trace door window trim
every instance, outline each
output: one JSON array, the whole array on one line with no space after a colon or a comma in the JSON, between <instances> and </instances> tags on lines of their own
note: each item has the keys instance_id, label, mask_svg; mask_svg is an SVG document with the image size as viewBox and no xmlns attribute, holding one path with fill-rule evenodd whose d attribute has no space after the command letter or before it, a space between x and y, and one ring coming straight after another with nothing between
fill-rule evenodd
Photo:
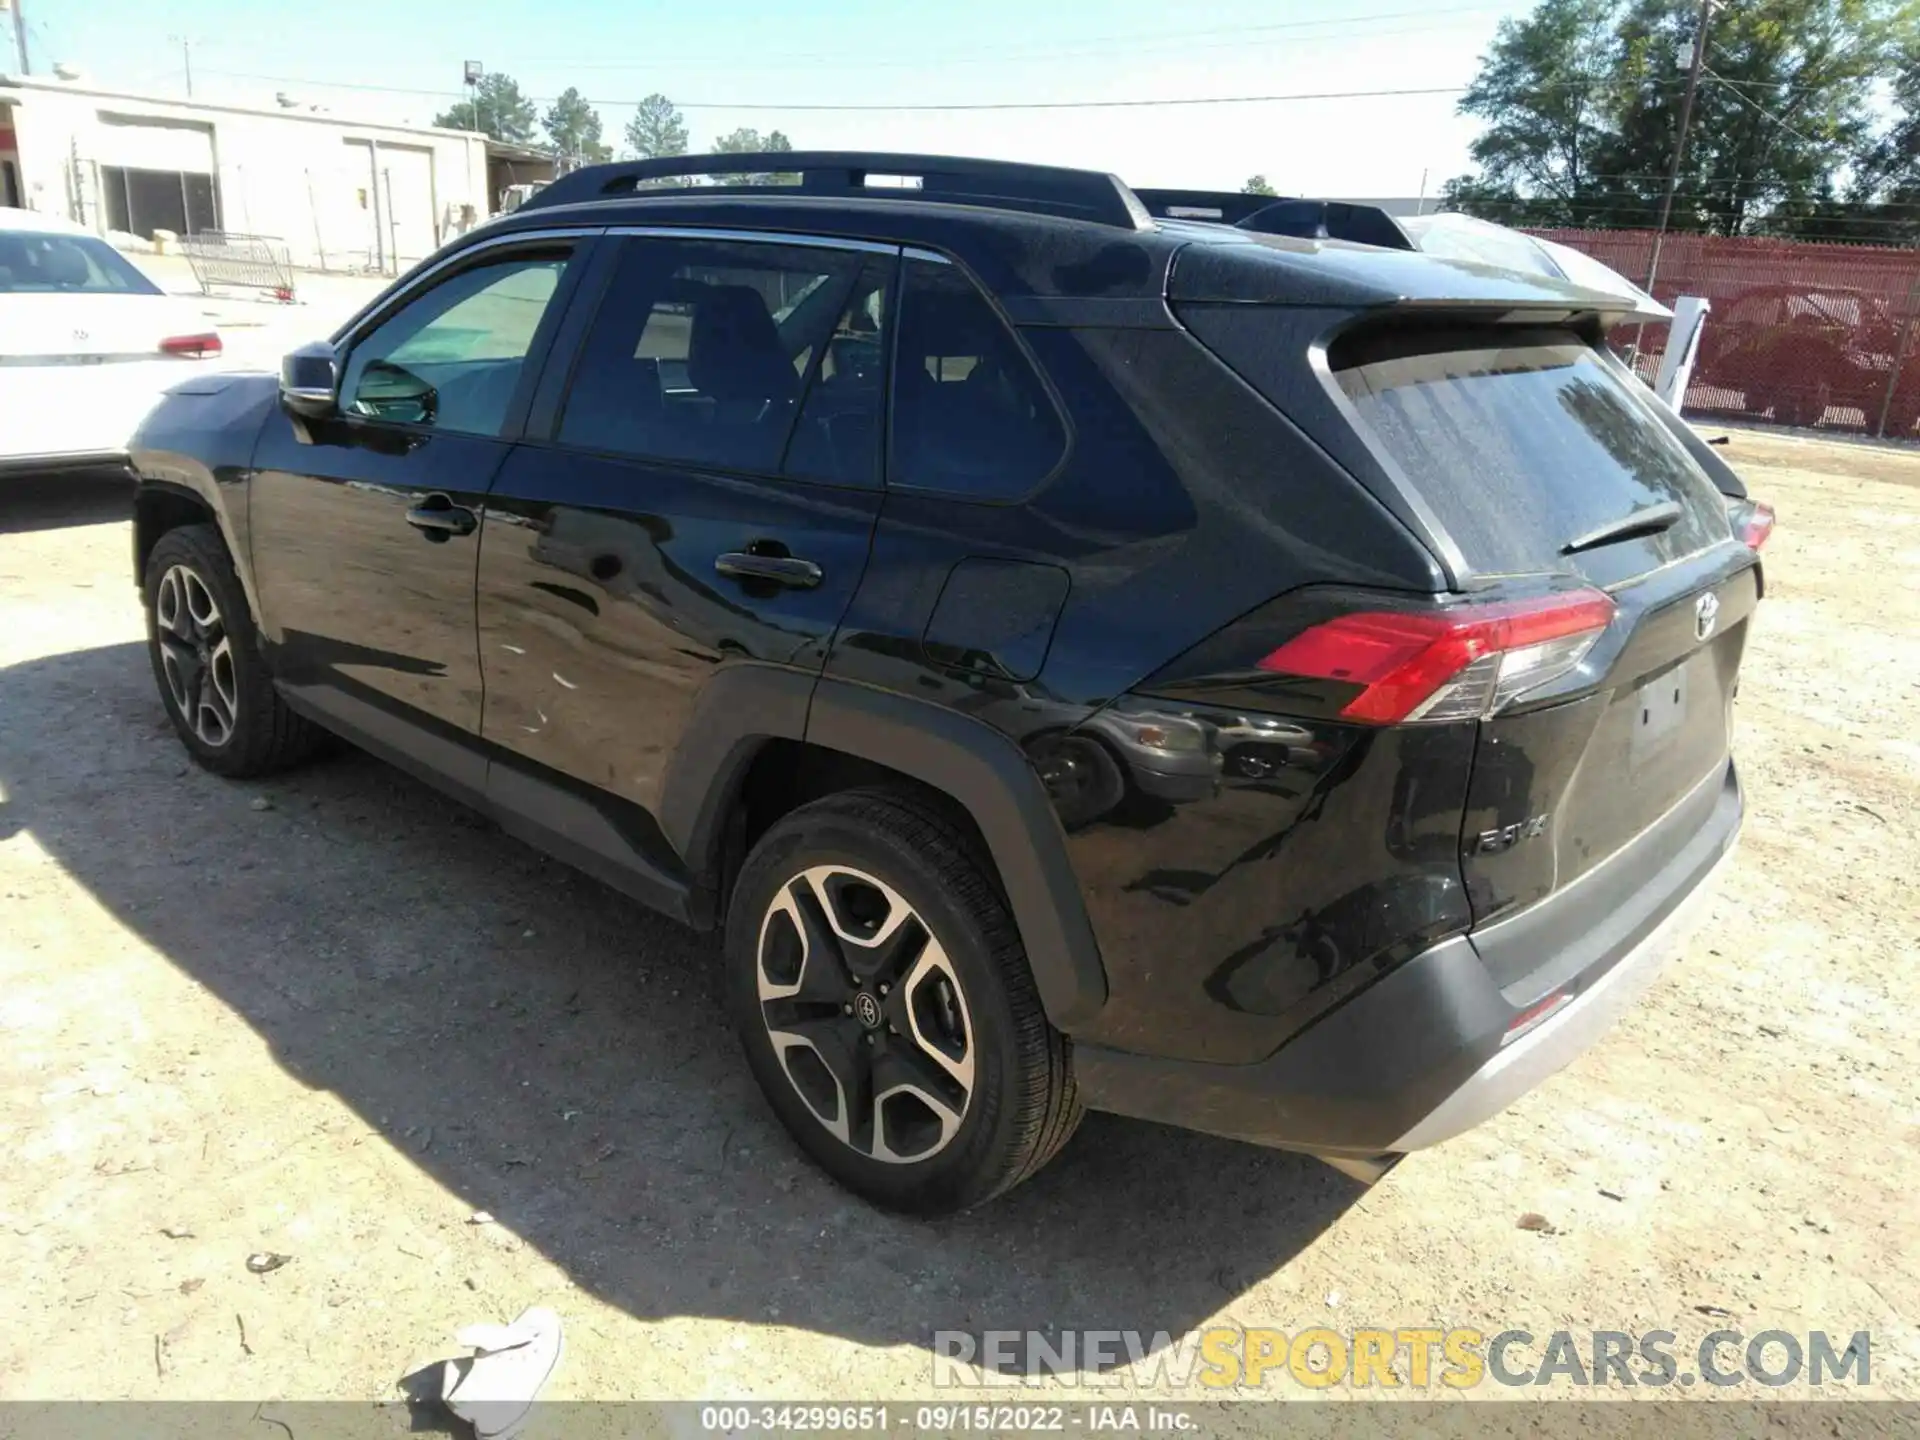
<instances>
[{"instance_id":1,"label":"door window trim","mask_svg":"<svg viewBox=\"0 0 1920 1440\"><path fill-rule=\"evenodd\" d=\"M680 239L715 242L741 242L821 249L837 249L863 253L899 256L905 247L897 242L874 241L852 237L816 235L752 229L656 225L612 225L605 230L608 236ZM946 263L945 259L927 252L926 258Z\"/></svg>"},{"instance_id":2,"label":"door window trim","mask_svg":"<svg viewBox=\"0 0 1920 1440\"><path fill-rule=\"evenodd\" d=\"M764 244L790 248L835 250L888 258L894 263L886 295L897 306L906 256L949 265L947 257L894 243L853 238L712 227L615 225L604 228L601 260L569 298L569 312L589 312L564 332L568 347L560 367L551 365L557 345L543 368L557 373L558 381L542 383L532 398L518 443L635 466L735 477L758 482L885 493L885 447L890 443L892 382L895 338L890 335L881 419L882 462L877 486L842 486L788 474L784 470L762 471L596 449L560 440L559 428L598 308L612 282L621 248L613 242L630 238Z\"/></svg>"},{"instance_id":3,"label":"door window trim","mask_svg":"<svg viewBox=\"0 0 1920 1440\"><path fill-rule=\"evenodd\" d=\"M334 338L336 372L344 382L354 350L381 326L419 298L470 271L510 260L516 255L566 245L570 248L559 282L531 338L516 387L496 435L479 435L461 431L442 431L433 425L381 419L341 411L338 419L351 426L427 436L461 434L468 438L513 443L522 437L531 402L564 315L568 313L600 228L518 232L466 247L407 279L404 287L390 290L353 320Z\"/></svg>"},{"instance_id":4,"label":"door window trim","mask_svg":"<svg viewBox=\"0 0 1920 1440\"><path fill-rule=\"evenodd\" d=\"M444 278L456 267L464 269L474 258L504 248L538 246L545 242L590 240L606 232L604 225L517 231L476 241L408 273L362 308L335 330L329 338L337 353L352 347L377 325L420 292Z\"/></svg>"}]
</instances>

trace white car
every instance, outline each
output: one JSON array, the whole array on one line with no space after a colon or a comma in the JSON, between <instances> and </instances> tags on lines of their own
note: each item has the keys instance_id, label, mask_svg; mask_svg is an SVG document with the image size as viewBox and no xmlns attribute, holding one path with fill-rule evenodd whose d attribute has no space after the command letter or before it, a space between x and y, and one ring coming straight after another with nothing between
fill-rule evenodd
<instances>
[{"instance_id":1,"label":"white car","mask_svg":"<svg viewBox=\"0 0 1920 1440\"><path fill-rule=\"evenodd\" d=\"M104 241L66 220L25 210L0 208L0 473L125 465L129 437L166 389L192 373L191 366L221 355L222 340L194 297L169 296Z\"/></svg>"}]
</instances>

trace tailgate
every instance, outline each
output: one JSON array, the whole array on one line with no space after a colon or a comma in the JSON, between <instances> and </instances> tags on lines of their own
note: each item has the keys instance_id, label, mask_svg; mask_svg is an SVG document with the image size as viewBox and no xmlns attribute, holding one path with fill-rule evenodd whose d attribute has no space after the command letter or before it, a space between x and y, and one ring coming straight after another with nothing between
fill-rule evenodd
<instances>
[{"instance_id":1,"label":"tailgate","mask_svg":"<svg viewBox=\"0 0 1920 1440\"><path fill-rule=\"evenodd\" d=\"M1364 439L1400 471L1475 579L1501 585L1582 583L1609 596L1616 613L1577 667L1481 719L1462 835L1462 870L1477 933L1533 905L1552 911L1573 886L1610 892L1595 876L1606 868L1637 904L1662 898L1636 893L1650 885L1691 886L1685 875L1662 868L1713 819L1729 766L1732 699L1759 586L1755 555L1732 537L1725 498L1667 427L1643 388L1583 336L1546 326L1422 324L1376 327L1333 345L1330 366ZM1504 986L1540 964L1551 936L1535 935L1536 944L1497 951L1488 963ZM1555 930L1562 948L1578 933L1571 900Z\"/></svg>"},{"instance_id":2,"label":"tailgate","mask_svg":"<svg viewBox=\"0 0 1920 1440\"><path fill-rule=\"evenodd\" d=\"M1741 809L1730 761L1731 706L1759 585L1758 557L1734 535L1724 496L1674 432L1649 391L1601 348L1597 320L1537 312L1471 313L1459 307L1381 306L1319 330L1319 356L1289 328L1282 306L1181 306L1180 316L1214 352L1329 449L1425 539L1452 579L1456 613L1571 596L1612 602L1604 627L1497 645L1450 676L1491 671L1459 692L1479 708L1473 765L1462 819L1460 865L1478 951L1512 1001L1567 967L1592 975L1678 904L1733 839ZM1344 650L1331 660L1304 649L1267 668L1305 675L1348 675L1364 667L1364 653ZM1399 724L1438 720L1440 709L1399 715ZM1389 624L1374 637L1381 648L1398 642Z\"/></svg>"},{"instance_id":3,"label":"tailgate","mask_svg":"<svg viewBox=\"0 0 1920 1440\"><path fill-rule=\"evenodd\" d=\"M1603 868L1646 880L1685 845L1713 813L1731 753L1732 705L1749 625L1758 600L1757 569L1743 549L1719 548L1611 592L1620 613L1588 660L1605 681L1579 698L1482 721L1463 828L1463 873L1477 928L1546 898ZM1528 968L1529 955L1516 954L1515 975L1495 974L1503 985Z\"/></svg>"}]
</instances>

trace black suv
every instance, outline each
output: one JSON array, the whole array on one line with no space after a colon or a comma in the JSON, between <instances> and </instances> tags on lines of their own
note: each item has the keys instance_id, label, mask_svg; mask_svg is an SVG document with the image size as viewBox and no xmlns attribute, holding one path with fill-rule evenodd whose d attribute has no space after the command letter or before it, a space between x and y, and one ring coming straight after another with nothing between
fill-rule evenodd
<instances>
[{"instance_id":1,"label":"black suv","mask_svg":"<svg viewBox=\"0 0 1920 1440\"><path fill-rule=\"evenodd\" d=\"M1363 1178L1492 1114L1580 1050L1651 979L1737 833L1743 806L1729 751L1735 677L1762 583L1756 545L1767 520L1722 460L1625 372L1602 343L1628 300L1414 253L1379 211L1129 189L1111 175L935 157L801 153L695 158L584 168L429 260L280 376L212 376L178 387L138 435L135 552L161 693L186 747L215 773L253 776L297 760L333 731L482 809L505 828L698 929L722 929L731 1013L764 1094L804 1150L843 1183L881 1205L931 1213L980 1202L1035 1172L1094 1107L1317 1154Z\"/></svg>"}]
</instances>

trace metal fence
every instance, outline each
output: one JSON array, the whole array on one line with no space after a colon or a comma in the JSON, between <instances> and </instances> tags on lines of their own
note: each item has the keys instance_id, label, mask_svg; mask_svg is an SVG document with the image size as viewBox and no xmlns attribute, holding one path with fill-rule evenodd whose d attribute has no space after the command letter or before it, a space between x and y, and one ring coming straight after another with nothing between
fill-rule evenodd
<instances>
[{"instance_id":1,"label":"metal fence","mask_svg":"<svg viewBox=\"0 0 1920 1440\"><path fill-rule=\"evenodd\" d=\"M179 245L204 293L211 293L216 287L264 289L280 300L290 302L294 299L295 274L287 245L276 237L217 231L202 231L182 237Z\"/></svg>"},{"instance_id":2,"label":"metal fence","mask_svg":"<svg viewBox=\"0 0 1920 1440\"><path fill-rule=\"evenodd\" d=\"M1913 440L1920 417L1920 346L1920 251L1897 248L1669 233L1662 246L1654 294L1669 306L1681 295L1703 296L1712 302L1685 401L1690 412ZM1582 251L1638 283L1645 278L1654 239L1651 231L1541 230L1535 233ZM1666 341L1666 325L1616 329L1615 340L1650 383L1656 375Z\"/></svg>"}]
</instances>

